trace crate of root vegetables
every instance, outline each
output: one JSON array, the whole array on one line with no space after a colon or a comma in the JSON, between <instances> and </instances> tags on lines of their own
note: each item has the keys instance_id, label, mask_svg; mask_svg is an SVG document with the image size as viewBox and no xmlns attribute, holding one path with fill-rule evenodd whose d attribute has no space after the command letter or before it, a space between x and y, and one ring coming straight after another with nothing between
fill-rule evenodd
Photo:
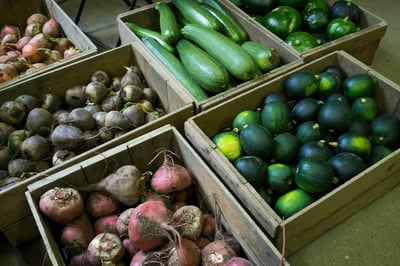
<instances>
[{"instance_id":1,"label":"crate of root vegetables","mask_svg":"<svg viewBox=\"0 0 400 266\"><path fill-rule=\"evenodd\" d=\"M164 76L164 72L153 65L151 61L137 60L142 56L138 51L134 52L131 45L127 44L119 47L25 81L15 85L12 89L0 91L1 98L0 109L1 163L0 204L3 215L0 219L0 229L14 245L21 243L38 232L31 229L30 234L20 234L21 230L34 222L23 194L28 184L99 153L167 123L175 125L179 130L183 130L183 122L193 114L193 104L178 93L175 89L175 84Z\"/></svg>"},{"instance_id":2,"label":"crate of root vegetables","mask_svg":"<svg viewBox=\"0 0 400 266\"><path fill-rule=\"evenodd\" d=\"M289 256L374 200L399 184L400 129L399 110L400 87L344 51L336 51L289 72L209 110L189 118L185 124L185 134L196 149L258 223L273 239L278 248L285 247L285 254Z\"/></svg>"},{"instance_id":3,"label":"crate of root vegetables","mask_svg":"<svg viewBox=\"0 0 400 266\"><path fill-rule=\"evenodd\" d=\"M358 4L358 1L344 0L306 1L263 1L256 4L235 4L236 1L222 0L221 2L228 7L235 13L240 14L254 23L259 28L273 34L276 37L284 44L290 47L307 62L311 61L336 50L344 50L364 63L370 65L373 60L375 52L378 47L381 40L384 36L388 26L386 22Z\"/></svg>"},{"instance_id":4,"label":"crate of root vegetables","mask_svg":"<svg viewBox=\"0 0 400 266\"><path fill-rule=\"evenodd\" d=\"M21 81L26 79L59 67L74 61L79 60L97 53L97 48L92 42L61 8L54 0L36 0L32 1L12 0L2 0L0 3L2 14L0 21L1 34L0 37L1 42L0 47L0 89L8 88Z\"/></svg>"},{"instance_id":5,"label":"crate of root vegetables","mask_svg":"<svg viewBox=\"0 0 400 266\"><path fill-rule=\"evenodd\" d=\"M245 18L232 13L217 1L213 5L206 3L199 3L193 0L181 0L177 1L163 1L132 10L121 14L117 18L118 27L122 43L134 42L136 47L141 46L146 48L146 56L158 63L175 79L181 84L180 88L182 92L192 98L197 108L197 112L207 109L249 89L257 84L273 78L303 63L302 59L293 50L286 46L282 46L279 41L271 35L262 31L256 27ZM170 25L174 25L171 30Z\"/></svg>"},{"instance_id":6,"label":"crate of root vegetables","mask_svg":"<svg viewBox=\"0 0 400 266\"><path fill-rule=\"evenodd\" d=\"M30 185L25 194L47 250L47 257L53 265L80 265L84 264L101 265L106 262L118 264L123 262L132 265L158 264L163 265L237 265L238 261L246 260L246 265L288 265L270 241L189 144L178 130L170 125L166 125L140 137L122 144Z\"/></svg>"}]
</instances>

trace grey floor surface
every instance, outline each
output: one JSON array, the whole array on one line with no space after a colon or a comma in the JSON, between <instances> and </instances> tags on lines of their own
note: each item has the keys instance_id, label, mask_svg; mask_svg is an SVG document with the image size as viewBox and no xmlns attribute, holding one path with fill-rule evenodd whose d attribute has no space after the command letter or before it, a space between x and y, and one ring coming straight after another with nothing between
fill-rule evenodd
<instances>
[{"instance_id":1,"label":"grey floor surface","mask_svg":"<svg viewBox=\"0 0 400 266\"><path fill-rule=\"evenodd\" d=\"M397 186L374 202L335 227L287 259L292 266L306 266L310 265L327 266L332 265L347 266L393 266L400 265L400 186ZM400 22L399 18L400 4L399 0L353 0L358 4L370 11L387 22L389 27L375 54L374 60L371 67L396 83L400 85ZM87 0L86 6L82 13L79 25L94 41L99 47L99 51L110 49L116 45L118 40L118 33L115 16L127 10L127 5L121 0L108 1L92 0ZM25 244L19 249L10 247L4 239L0 239L0 265L41 265L43 256L36 251L41 244L40 238ZM80 0L64 0L58 2L71 17L75 18ZM144 1L138 1L138 5L143 5Z\"/></svg>"}]
</instances>

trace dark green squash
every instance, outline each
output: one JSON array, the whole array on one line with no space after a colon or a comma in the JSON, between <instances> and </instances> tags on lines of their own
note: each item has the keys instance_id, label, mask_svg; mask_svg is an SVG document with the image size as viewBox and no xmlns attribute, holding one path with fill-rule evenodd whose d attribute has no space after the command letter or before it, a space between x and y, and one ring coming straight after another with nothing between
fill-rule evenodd
<instances>
[{"instance_id":1,"label":"dark green squash","mask_svg":"<svg viewBox=\"0 0 400 266\"><path fill-rule=\"evenodd\" d=\"M295 174L295 181L298 187L309 193L324 193L330 191L333 187L333 182L335 181L334 170L332 166L325 160L313 157L308 157L303 159L298 163L297 168Z\"/></svg>"}]
</instances>

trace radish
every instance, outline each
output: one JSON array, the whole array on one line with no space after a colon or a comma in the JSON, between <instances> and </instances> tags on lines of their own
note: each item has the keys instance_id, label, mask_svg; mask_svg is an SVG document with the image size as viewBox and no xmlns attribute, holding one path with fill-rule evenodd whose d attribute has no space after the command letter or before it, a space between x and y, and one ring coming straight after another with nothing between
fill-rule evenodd
<instances>
[{"instance_id":1,"label":"radish","mask_svg":"<svg viewBox=\"0 0 400 266\"><path fill-rule=\"evenodd\" d=\"M128 235L128 226L131 214L134 209L135 208L127 208L129 209L125 209L122 213L119 214L116 226L117 226L117 230L120 237L127 237Z\"/></svg>"},{"instance_id":2,"label":"radish","mask_svg":"<svg viewBox=\"0 0 400 266\"><path fill-rule=\"evenodd\" d=\"M199 238L202 232L203 223L204 221L202 212L200 208L194 205L187 205L183 206L173 213L172 218L177 227L178 231L182 237L190 240L195 241Z\"/></svg>"},{"instance_id":3,"label":"radish","mask_svg":"<svg viewBox=\"0 0 400 266\"><path fill-rule=\"evenodd\" d=\"M163 153L164 155L164 159L162 165L154 173L151 180L151 187L155 192L160 193L169 193L177 191L184 189L192 184L192 176L187 168L175 162L172 156L173 154L172 152L164 149L158 154Z\"/></svg>"},{"instance_id":4,"label":"radish","mask_svg":"<svg viewBox=\"0 0 400 266\"><path fill-rule=\"evenodd\" d=\"M233 257L224 265L227 266L253 266L254 264L250 261L244 258L240 257Z\"/></svg>"},{"instance_id":5,"label":"radish","mask_svg":"<svg viewBox=\"0 0 400 266\"><path fill-rule=\"evenodd\" d=\"M111 214L113 215L109 215L103 216L99 218L95 221L94 226L95 234L106 233L112 233L116 235L118 235L117 225L118 217L117 215Z\"/></svg>"},{"instance_id":6,"label":"radish","mask_svg":"<svg viewBox=\"0 0 400 266\"><path fill-rule=\"evenodd\" d=\"M70 222L82 214L84 205L82 196L78 191L73 188L69 187L55 187L50 189L41 195L39 202L39 208L42 213L52 220L58 223L65 224Z\"/></svg>"},{"instance_id":7,"label":"radish","mask_svg":"<svg viewBox=\"0 0 400 266\"><path fill-rule=\"evenodd\" d=\"M132 206L138 203L141 195L140 191L141 175L142 175L140 171L136 166L132 165L124 165L119 168L113 173L105 177L105 178L94 184L91 184L86 187L82 188L82 190L91 191L101 191L109 193L114 198L122 203L127 206Z\"/></svg>"},{"instance_id":8,"label":"radish","mask_svg":"<svg viewBox=\"0 0 400 266\"><path fill-rule=\"evenodd\" d=\"M88 260L93 266L97 266L110 264L119 262L124 255L124 248L120 239L117 235L110 233L102 233L95 236L89 244L87 250L87 256Z\"/></svg>"},{"instance_id":9,"label":"radish","mask_svg":"<svg viewBox=\"0 0 400 266\"><path fill-rule=\"evenodd\" d=\"M88 197L86 201L86 209L91 216L95 217L99 217L105 215L109 215L115 213L119 206L119 201L118 201L109 195L103 192L97 191L92 191L94 192L90 192Z\"/></svg>"},{"instance_id":10,"label":"radish","mask_svg":"<svg viewBox=\"0 0 400 266\"><path fill-rule=\"evenodd\" d=\"M73 255L80 253L86 250L90 242L94 237L95 235L93 227L86 215L82 214L80 216L64 226L61 231L61 244L67 253Z\"/></svg>"},{"instance_id":11,"label":"radish","mask_svg":"<svg viewBox=\"0 0 400 266\"><path fill-rule=\"evenodd\" d=\"M180 241L180 235L171 224L172 218L172 214L167 208L163 201L146 201L136 206L131 215L128 227L128 233L129 237L135 244L139 248L145 251L151 250L159 247L165 243L168 238L172 237L168 233L172 234L174 240Z\"/></svg>"},{"instance_id":12,"label":"radish","mask_svg":"<svg viewBox=\"0 0 400 266\"><path fill-rule=\"evenodd\" d=\"M195 266L200 265L201 259L201 252L197 245L193 241L186 239L182 239L180 245L177 245L171 249L167 263L168 266Z\"/></svg>"}]
</instances>

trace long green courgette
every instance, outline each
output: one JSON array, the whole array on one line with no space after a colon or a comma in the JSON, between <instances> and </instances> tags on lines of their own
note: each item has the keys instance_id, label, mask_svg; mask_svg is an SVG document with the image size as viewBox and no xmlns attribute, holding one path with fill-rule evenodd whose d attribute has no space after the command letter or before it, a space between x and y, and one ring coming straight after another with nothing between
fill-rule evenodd
<instances>
[{"instance_id":1,"label":"long green courgette","mask_svg":"<svg viewBox=\"0 0 400 266\"><path fill-rule=\"evenodd\" d=\"M168 43L172 45L175 45L179 40L181 36L180 29L176 18L169 5L165 2L157 2L155 6L156 11L157 10L159 14L159 18L160 32L164 40Z\"/></svg>"}]
</instances>

